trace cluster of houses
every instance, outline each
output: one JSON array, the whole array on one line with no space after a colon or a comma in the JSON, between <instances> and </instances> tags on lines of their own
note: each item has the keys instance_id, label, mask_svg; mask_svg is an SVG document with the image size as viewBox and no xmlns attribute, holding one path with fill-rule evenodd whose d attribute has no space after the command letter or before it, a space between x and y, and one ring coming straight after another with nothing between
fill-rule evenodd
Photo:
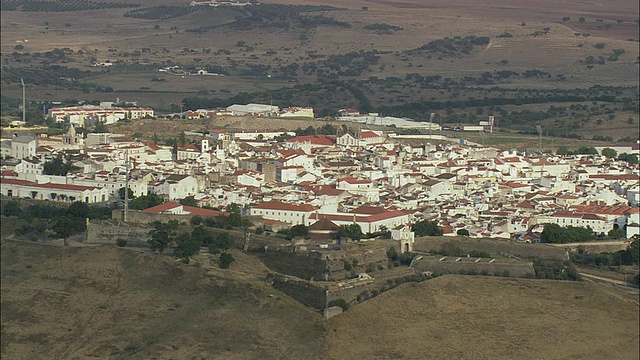
<instances>
[{"instance_id":1,"label":"cluster of houses","mask_svg":"<svg viewBox=\"0 0 640 360\"><path fill-rule=\"evenodd\" d=\"M91 105L87 105L68 107L60 107L48 109L47 116L51 118L57 123L68 123L83 127L97 124L95 123L111 124L121 120L128 119L133 120L145 118L150 118L154 117L154 111L152 108L134 107L114 107L112 102L105 102L98 106Z\"/></svg>"},{"instance_id":2,"label":"cluster of houses","mask_svg":"<svg viewBox=\"0 0 640 360\"><path fill-rule=\"evenodd\" d=\"M32 198L42 200L100 202L114 199L129 176L129 185L135 196L157 194L171 203L191 196L199 205L222 208L232 203L240 205L247 214L261 216L267 226L313 225L319 223L331 227L357 223L365 234L397 229L422 220L436 221L445 234L455 236L461 228L467 230L470 237L513 239L530 242L538 242L543 223L589 227L600 235L616 228L624 229L627 238L638 234L640 193L639 167L597 155L568 156L528 154L482 146L466 146L459 144L433 144L391 137L383 131L362 130L354 134L297 136L282 142L272 140L283 131L229 132L217 130L197 137L176 149L115 134L91 134L80 142L72 127L61 139L18 137L3 143L2 155L13 159L3 162L1 188L2 196ZM44 163L58 157L68 159L75 168L65 176L44 175Z\"/></svg>"},{"instance_id":3,"label":"cluster of houses","mask_svg":"<svg viewBox=\"0 0 640 360\"><path fill-rule=\"evenodd\" d=\"M274 117L291 118L295 117L300 118L314 118L314 109L310 107L289 107L281 109L277 106L273 105L259 104L249 103L251 104L235 104L223 109L206 109L188 110L185 114L187 119L196 119L227 115L232 116L246 116L269 117Z\"/></svg>"}]
</instances>

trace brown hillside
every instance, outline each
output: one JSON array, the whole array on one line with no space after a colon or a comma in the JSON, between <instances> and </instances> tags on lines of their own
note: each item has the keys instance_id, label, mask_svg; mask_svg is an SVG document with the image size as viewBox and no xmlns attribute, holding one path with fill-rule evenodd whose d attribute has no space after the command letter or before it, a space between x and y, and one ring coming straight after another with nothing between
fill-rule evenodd
<instances>
[{"instance_id":1,"label":"brown hillside","mask_svg":"<svg viewBox=\"0 0 640 360\"><path fill-rule=\"evenodd\" d=\"M638 359L638 310L637 293L632 295L617 289L585 282L566 282L459 276L448 275L418 284L406 284L396 290L385 293L329 321L328 344L331 359L579 359Z\"/></svg>"}]
</instances>

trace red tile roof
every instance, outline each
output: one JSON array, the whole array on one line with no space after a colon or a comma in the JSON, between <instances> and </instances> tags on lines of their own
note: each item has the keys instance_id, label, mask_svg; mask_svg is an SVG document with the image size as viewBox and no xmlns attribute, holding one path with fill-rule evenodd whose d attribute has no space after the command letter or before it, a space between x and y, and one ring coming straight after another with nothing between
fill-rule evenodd
<instances>
[{"instance_id":1,"label":"red tile roof","mask_svg":"<svg viewBox=\"0 0 640 360\"><path fill-rule=\"evenodd\" d=\"M326 135L308 135L306 136L300 136L287 140L287 142L294 143L298 143L309 142L314 145L319 145L330 146L334 145L336 140L335 137L331 137Z\"/></svg>"},{"instance_id":2,"label":"red tile roof","mask_svg":"<svg viewBox=\"0 0 640 360\"><path fill-rule=\"evenodd\" d=\"M189 213L190 215L211 216L213 217L223 215L228 217L229 213L197 207L187 206L180 204L177 202L168 202L143 210L143 212L150 213L162 213L174 209L178 207L182 207L184 211Z\"/></svg>"},{"instance_id":3,"label":"red tile roof","mask_svg":"<svg viewBox=\"0 0 640 360\"><path fill-rule=\"evenodd\" d=\"M1 178L0 181L5 184L11 184L16 185L33 187L50 189L54 189L74 191L83 191L88 190L101 189L99 187L95 187L75 185L65 184L47 183L41 184L24 180L13 179L5 178Z\"/></svg>"},{"instance_id":4,"label":"red tile roof","mask_svg":"<svg viewBox=\"0 0 640 360\"><path fill-rule=\"evenodd\" d=\"M251 207L257 209L279 210L286 211L292 211L309 212L317 210L318 208L314 206L309 204L305 204L297 205L285 203L277 202L264 202L266 203L257 204Z\"/></svg>"}]
</instances>

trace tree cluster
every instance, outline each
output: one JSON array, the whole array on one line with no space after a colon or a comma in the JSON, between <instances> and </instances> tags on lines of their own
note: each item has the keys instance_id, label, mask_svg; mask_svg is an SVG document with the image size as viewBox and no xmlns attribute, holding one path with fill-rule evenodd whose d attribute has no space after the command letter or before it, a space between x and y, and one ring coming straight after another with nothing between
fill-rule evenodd
<instances>
[{"instance_id":1,"label":"tree cluster","mask_svg":"<svg viewBox=\"0 0 640 360\"><path fill-rule=\"evenodd\" d=\"M556 224L545 224L541 236L541 242L546 243L562 243L581 242L595 240L596 236L590 227L587 228L570 226L566 227L562 227Z\"/></svg>"},{"instance_id":2,"label":"tree cluster","mask_svg":"<svg viewBox=\"0 0 640 360\"><path fill-rule=\"evenodd\" d=\"M3 207L2 215L16 217L25 221L26 223L16 229L16 235L33 235L47 233L53 238L67 238L73 235L81 233L86 230L86 219L107 219L111 217L111 212L115 207L97 206L89 206L88 204L80 202L75 202L67 206L63 206L45 203L36 203L24 206L15 201L8 201Z\"/></svg>"},{"instance_id":3,"label":"tree cluster","mask_svg":"<svg viewBox=\"0 0 640 360\"><path fill-rule=\"evenodd\" d=\"M590 254L583 250L585 249L579 247L577 252L571 253L570 255L572 262L583 265L597 267L605 267L627 265L638 265L639 262L640 252L639 240L635 239L625 250L621 250L616 252L603 252L596 254Z\"/></svg>"},{"instance_id":4,"label":"tree cluster","mask_svg":"<svg viewBox=\"0 0 640 360\"><path fill-rule=\"evenodd\" d=\"M419 237L424 236L442 236L443 232L438 226L437 221L422 220L412 225L412 231L414 231L415 235Z\"/></svg>"},{"instance_id":5,"label":"tree cluster","mask_svg":"<svg viewBox=\"0 0 640 360\"><path fill-rule=\"evenodd\" d=\"M533 264L535 272L536 278L541 279L564 280L569 280L576 281L580 280L580 277L572 262L568 260L562 262L558 261L552 261L536 259Z\"/></svg>"},{"instance_id":6,"label":"tree cluster","mask_svg":"<svg viewBox=\"0 0 640 360\"><path fill-rule=\"evenodd\" d=\"M68 160L64 161L61 157L56 157L51 160L43 163L43 173L46 175L51 175L66 176L69 172L74 171L80 169L75 166Z\"/></svg>"}]
</instances>

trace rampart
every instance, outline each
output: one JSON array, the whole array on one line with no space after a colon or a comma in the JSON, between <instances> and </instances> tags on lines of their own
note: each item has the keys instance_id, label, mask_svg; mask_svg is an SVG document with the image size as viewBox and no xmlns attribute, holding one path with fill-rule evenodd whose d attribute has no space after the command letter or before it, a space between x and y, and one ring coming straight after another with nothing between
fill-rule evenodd
<instances>
[{"instance_id":1,"label":"rampart","mask_svg":"<svg viewBox=\"0 0 640 360\"><path fill-rule=\"evenodd\" d=\"M357 280L353 279L355 280L341 282L330 287L327 292L327 300L328 302L339 299L343 299L347 302L350 303L356 300L358 296L365 292L372 292L376 287L373 280Z\"/></svg>"},{"instance_id":2,"label":"rampart","mask_svg":"<svg viewBox=\"0 0 640 360\"><path fill-rule=\"evenodd\" d=\"M269 274L268 281L272 283L273 287L307 306L320 310L327 308L327 292L325 288L319 285L314 284L310 282L298 279L294 279L289 277L275 274Z\"/></svg>"},{"instance_id":3,"label":"rampart","mask_svg":"<svg viewBox=\"0 0 640 360\"><path fill-rule=\"evenodd\" d=\"M88 224L87 229L86 243L101 244L116 244L118 240L126 240L127 245L141 246L145 246L150 237L149 232L151 228L123 223L118 223L110 221L98 221L94 220Z\"/></svg>"},{"instance_id":4,"label":"rampart","mask_svg":"<svg viewBox=\"0 0 640 360\"><path fill-rule=\"evenodd\" d=\"M439 250L444 243L450 243L461 248L464 251L468 253L474 250L479 251L484 251L493 254L500 254L507 257L511 256L519 258L531 259L538 258L548 260L564 261L568 259L567 253L565 249L560 248L545 244L532 244L516 243L491 239L468 239L437 237L424 237L415 239L414 250L418 252L429 252Z\"/></svg>"},{"instance_id":5,"label":"rampart","mask_svg":"<svg viewBox=\"0 0 640 360\"><path fill-rule=\"evenodd\" d=\"M469 274L492 275L516 277L532 277L536 274L532 264L534 263L509 259L467 258L436 256L420 256L413 260L412 266L416 271L423 272L428 272L444 274Z\"/></svg>"},{"instance_id":6,"label":"rampart","mask_svg":"<svg viewBox=\"0 0 640 360\"><path fill-rule=\"evenodd\" d=\"M292 253L284 251L267 251L262 258L266 266L274 271L284 274L308 280L329 280L329 274L326 261L317 258L317 257L304 254Z\"/></svg>"},{"instance_id":7,"label":"rampart","mask_svg":"<svg viewBox=\"0 0 640 360\"><path fill-rule=\"evenodd\" d=\"M147 213L137 210L130 210L129 209L127 223L145 224L149 224L155 221L167 222L171 220L176 220L180 222L180 223L184 222L189 223L192 216L190 215L159 214L153 213ZM112 210L112 220L122 222L124 219L124 210L120 209Z\"/></svg>"}]
</instances>

